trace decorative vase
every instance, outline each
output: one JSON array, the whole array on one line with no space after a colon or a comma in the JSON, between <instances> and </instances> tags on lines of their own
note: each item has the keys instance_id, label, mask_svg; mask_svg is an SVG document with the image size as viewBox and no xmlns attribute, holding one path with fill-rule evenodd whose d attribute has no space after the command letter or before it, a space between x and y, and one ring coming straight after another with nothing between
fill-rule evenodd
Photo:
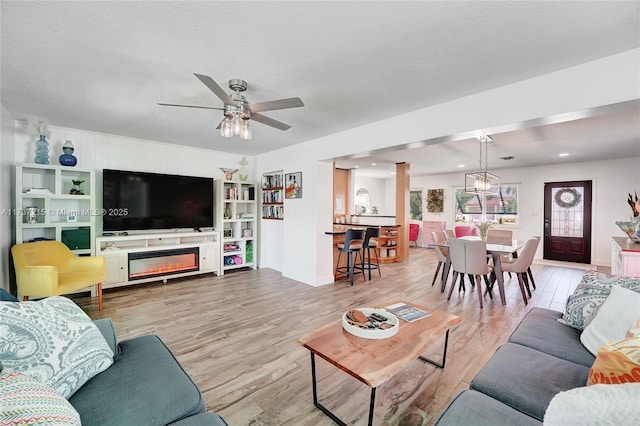
<instances>
[{"instance_id":1,"label":"decorative vase","mask_svg":"<svg viewBox=\"0 0 640 426\"><path fill-rule=\"evenodd\" d=\"M36 146L34 162L37 164L49 164L48 149L48 142L46 139L45 135L40 135L40 139L36 142Z\"/></svg>"},{"instance_id":2,"label":"decorative vase","mask_svg":"<svg viewBox=\"0 0 640 426\"><path fill-rule=\"evenodd\" d=\"M60 165L74 167L77 163L77 158L73 155L72 155L74 151L74 147L71 141L67 140L62 148L64 154L62 154L59 158Z\"/></svg>"}]
</instances>

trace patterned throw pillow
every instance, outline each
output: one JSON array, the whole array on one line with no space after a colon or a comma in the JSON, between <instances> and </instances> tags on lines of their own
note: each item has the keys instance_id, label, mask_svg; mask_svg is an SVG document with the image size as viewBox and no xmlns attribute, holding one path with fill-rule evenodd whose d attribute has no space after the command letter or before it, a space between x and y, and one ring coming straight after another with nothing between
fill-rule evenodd
<instances>
[{"instance_id":1,"label":"patterned throw pillow","mask_svg":"<svg viewBox=\"0 0 640 426\"><path fill-rule=\"evenodd\" d=\"M626 332L626 338L621 340L607 343L599 350L595 361L590 370L587 385L598 384L615 384L633 382L640 382L640 319Z\"/></svg>"},{"instance_id":2,"label":"patterned throw pillow","mask_svg":"<svg viewBox=\"0 0 640 426\"><path fill-rule=\"evenodd\" d=\"M75 425L81 425L80 416L70 403L56 391L40 383L26 374L6 371L0 377L0 425L54 425L58 426Z\"/></svg>"},{"instance_id":3,"label":"patterned throw pillow","mask_svg":"<svg viewBox=\"0 0 640 426\"><path fill-rule=\"evenodd\" d=\"M557 320L561 323L570 326L579 330L586 328L596 315L600 306L609 295L613 286L619 286L640 293L640 278L604 274L593 270L585 271L584 276L572 295L568 299L565 311L562 317Z\"/></svg>"},{"instance_id":4,"label":"patterned throw pillow","mask_svg":"<svg viewBox=\"0 0 640 426\"><path fill-rule=\"evenodd\" d=\"M40 301L26 302L0 302L0 359L5 369L27 374L57 391L67 399L92 377L108 368L113 362L114 355L102 334L88 316L72 301L64 297L51 297Z\"/></svg>"}]
</instances>

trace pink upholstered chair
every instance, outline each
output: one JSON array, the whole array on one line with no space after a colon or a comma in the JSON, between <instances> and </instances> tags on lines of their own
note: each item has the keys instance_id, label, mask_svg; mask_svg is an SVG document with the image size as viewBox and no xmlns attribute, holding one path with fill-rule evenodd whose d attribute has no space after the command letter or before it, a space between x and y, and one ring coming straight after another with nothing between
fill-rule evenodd
<instances>
[{"instance_id":1,"label":"pink upholstered chair","mask_svg":"<svg viewBox=\"0 0 640 426\"><path fill-rule=\"evenodd\" d=\"M417 224L411 223L409 226L409 241L414 243L417 248L417 243L419 231L419 225Z\"/></svg>"},{"instance_id":2,"label":"pink upholstered chair","mask_svg":"<svg viewBox=\"0 0 640 426\"><path fill-rule=\"evenodd\" d=\"M475 226L467 225L460 225L454 227L454 230L456 238L459 238L465 236L476 236L477 234L477 229Z\"/></svg>"}]
</instances>

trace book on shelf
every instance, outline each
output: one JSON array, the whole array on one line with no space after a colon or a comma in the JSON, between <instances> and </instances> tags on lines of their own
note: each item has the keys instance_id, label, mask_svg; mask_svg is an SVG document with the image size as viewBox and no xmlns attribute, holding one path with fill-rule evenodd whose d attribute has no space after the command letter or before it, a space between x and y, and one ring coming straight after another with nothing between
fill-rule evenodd
<instances>
[{"instance_id":1,"label":"book on shelf","mask_svg":"<svg viewBox=\"0 0 640 426\"><path fill-rule=\"evenodd\" d=\"M397 317L407 322L413 322L431 315L431 313L424 311L402 302L394 304L384 307L385 310L393 314Z\"/></svg>"}]
</instances>

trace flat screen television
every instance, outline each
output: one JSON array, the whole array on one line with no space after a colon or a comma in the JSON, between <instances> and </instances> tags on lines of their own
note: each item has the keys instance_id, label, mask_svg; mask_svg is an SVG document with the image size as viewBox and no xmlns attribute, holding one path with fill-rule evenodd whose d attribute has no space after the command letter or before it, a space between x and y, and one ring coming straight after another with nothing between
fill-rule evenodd
<instances>
[{"instance_id":1,"label":"flat screen television","mask_svg":"<svg viewBox=\"0 0 640 426\"><path fill-rule=\"evenodd\" d=\"M119 231L164 229L213 227L214 197L213 178L103 169L103 232Z\"/></svg>"}]
</instances>

